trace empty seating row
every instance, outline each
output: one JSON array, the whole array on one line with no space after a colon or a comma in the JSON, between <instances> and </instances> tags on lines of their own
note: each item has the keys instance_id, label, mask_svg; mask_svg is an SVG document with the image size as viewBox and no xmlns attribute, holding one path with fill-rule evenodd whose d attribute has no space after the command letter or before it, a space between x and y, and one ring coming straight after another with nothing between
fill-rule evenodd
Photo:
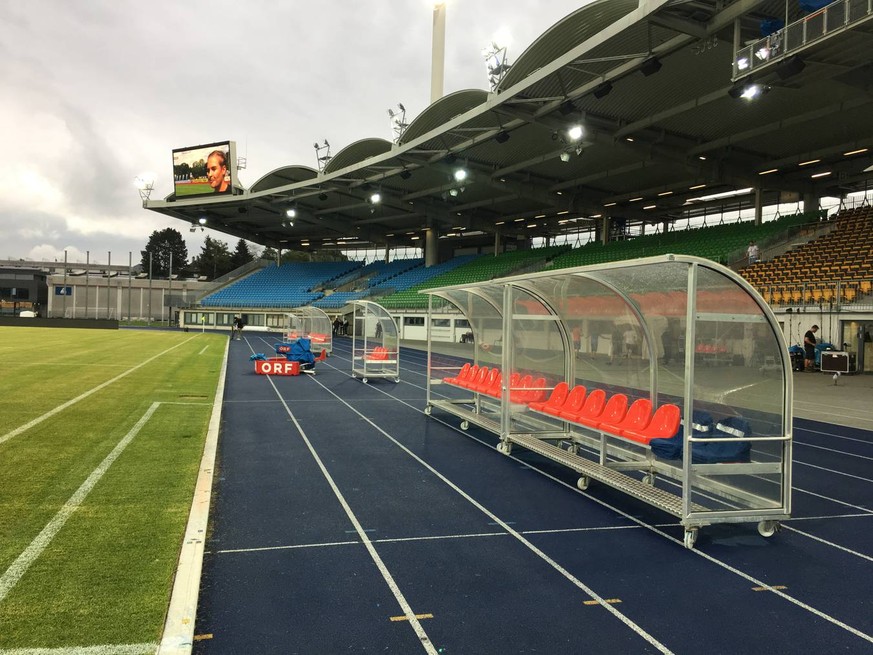
<instances>
[{"instance_id":1,"label":"empty seating row","mask_svg":"<svg viewBox=\"0 0 873 655\"><path fill-rule=\"evenodd\" d=\"M387 348L383 346L375 346L369 354L365 355L365 361L386 361L389 359L389 355L394 354L389 352Z\"/></svg>"},{"instance_id":2,"label":"empty seating row","mask_svg":"<svg viewBox=\"0 0 873 655\"><path fill-rule=\"evenodd\" d=\"M680 408L674 404L663 404L654 411L651 401L645 398L638 399L629 405L629 398L624 393L617 393L608 398L604 389L595 389L589 393L584 385L576 385L571 390L566 382L558 382L546 402L529 404L530 409L573 423L605 432L647 445L652 439L673 437L679 429L681 417Z\"/></svg>"},{"instance_id":3,"label":"empty seating row","mask_svg":"<svg viewBox=\"0 0 873 655\"><path fill-rule=\"evenodd\" d=\"M497 368L481 367L466 362L459 372L457 376L444 378L444 382L497 398L501 398L503 379L501 371ZM523 375L515 372L510 375L509 385L511 402L522 404L541 401L546 397L546 381L544 377L535 378L530 374Z\"/></svg>"}]
</instances>

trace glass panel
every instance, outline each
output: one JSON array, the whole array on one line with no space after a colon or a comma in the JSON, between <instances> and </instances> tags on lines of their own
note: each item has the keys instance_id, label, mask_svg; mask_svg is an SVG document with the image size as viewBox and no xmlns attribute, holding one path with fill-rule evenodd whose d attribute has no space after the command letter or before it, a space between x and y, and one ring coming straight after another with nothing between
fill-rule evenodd
<instances>
[{"instance_id":1,"label":"glass panel","mask_svg":"<svg viewBox=\"0 0 873 655\"><path fill-rule=\"evenodd\" d=\"M694 341L692 345L694 386L693 409L696 424L708 426L697 436L706 440L689 444L693 466L692 486L693 500L706 506L722 510L735 510L777 508L782 504L784 441L730 441L740 437L782 437L786 430L784 411L786 389L784 371L790 368L773 326L767 321L762 309L750 294L718 271L698 266ZM742 467L744 463L773 465L773 471L758 472Z\"/></svg>"}]
</instances>

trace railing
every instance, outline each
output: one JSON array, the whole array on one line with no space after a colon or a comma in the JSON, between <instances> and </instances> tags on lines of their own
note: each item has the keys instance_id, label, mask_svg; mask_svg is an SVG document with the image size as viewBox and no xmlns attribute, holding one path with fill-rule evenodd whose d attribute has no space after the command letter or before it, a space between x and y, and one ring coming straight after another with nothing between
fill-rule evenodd
<instances>
[{"instance_id":1,"label":"railing","mask_svg":"<svg viewBox=\"0 0 873 655\"><path fill-rule=\"evenodd\" d=\"M733 60L733 82L754 72L776 64L801 51L810 45L823 39L845 31L873 17L873 0L838 0L737 51Z\"/></svg>"}]
</instances>

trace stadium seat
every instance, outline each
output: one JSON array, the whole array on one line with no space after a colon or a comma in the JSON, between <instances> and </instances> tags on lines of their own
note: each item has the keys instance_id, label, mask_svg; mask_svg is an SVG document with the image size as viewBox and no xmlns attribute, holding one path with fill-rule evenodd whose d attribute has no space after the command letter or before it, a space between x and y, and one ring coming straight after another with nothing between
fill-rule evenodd
<instances>
[{"instance_id":1,"label":"stadium seat","mask_svg":"<svg viewBox=\"0 0 873 655\"><path fill-rule=\"evenodd\" d=\"M606 392L601 389L595 389L588 394L583 405L576 413L571 416L570 412L562 413L563 417L570 421L578 423L584 418L592 418L601 414L604 409L606 401Z\"/></svg>"},{"instance_id":2,"label":"stadium seat","mask_svg":"<svg viewBox=\"0 0 873 655\"><path fill-rule=\"evenodd\" d=\"M529 407L537 411L547 411L543 408L547 407L558 409L563 405L569 393L569 387L567 383L561 380L553 389L548 399L544 402L533 402L529 404Z\"/></svg>"},{"instance_id":3,"label":"stadium seat","mask_svg":"<svg viewBox=\"0 0 873 655\"><path fill-rule=\"evenodd\" d=\"M621 436L647 445L652 439L661 438L669 438L675 435L680 425L680 408L674 404L666 404L661 406L654 412L648 425L641 429L628 428L621 431Z\"/></svg>"},{"instance_id":4,"label":"stadium seat","mask_svg":"<svg viewBox=\"0 0 873 655\"><path fill-rule=\"evenodd\" d=\"M621 393L617 393L610 397L602 407L602 411L596 414L583 412L579 415L575 422L592 427L596 427L600 422L619 423L626 415L628 404L628 399L626 395Z\"/></svg>"},{"instance_id":5,"label":"stadium seat","mask_svg":"<svg viewBox=\"0 0 873 655\"><path fill-rule=\"evenodd\" d=\"M587 388L582 385L576 385L570 392L564 404L559 410L557 415L563 418L575 416L579 411L583 405L587 394Z\"/></svg>"},{"instance_id":6,"label":"stadium seat","mask_svg":"<svg viewBox=\"0 0 873 655\"><path fill-rule=\"evenodd\" d=\"M625 417L619 423L611 424L604 421L599 423L597 427L604 431L619 435L625 430L642 430L648 425L651 419L652 408L652 404L650 400L646 398L642 398L635 401L630 407Z\"/></svg>"}]
</instances>

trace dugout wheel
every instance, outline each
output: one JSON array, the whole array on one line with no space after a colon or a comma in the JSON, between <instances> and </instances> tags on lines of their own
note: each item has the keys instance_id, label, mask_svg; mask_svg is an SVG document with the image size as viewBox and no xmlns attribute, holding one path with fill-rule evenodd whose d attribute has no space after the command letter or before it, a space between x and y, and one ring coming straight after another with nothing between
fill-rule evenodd
<instances>
[{"instance_id":1,"label":"dugout wheel","mask_svg":"<svg viewBox=\"0 0 873 655\"><path fill-rule=\"evenodd\" d=\"M429 405L428 405L424 408L424 412L426 416L430 416L432 413L432 407Z\"/></svg>"},{"instance_id":2,"label":"dugout wheel","mask_svg":"<svg viewBox=\"0 0 873 655\"><path fill-rule=\"evenodd\" d=\"M362 377L361 379L362 383L367 384L368 382L368 378L366 377Z\"/></svg>"},{"instance_id":3,"label":"dugout wheel","mask_svg":"<svg viewBox=\"0 0 873 655\"><path fill-rule=\"evenodd\" d=\"M576 455L578 454L578 444L571 442L566 446L566 450L569 454Z\"/></svg>"},{"instance_id":4,"label":"dugout wheel","mask_svg":"<svg viewBox=\"0 0 873 655\"><path fill-rule=\"evenodd\" d=\"M693 528L686 528L684 535L684 546L688 549L693 549L697 539L699 529L695 527Z\"/></svg>"},{"instance_id":5,"label":"dugout wheel","mask_svg":"<svg viewBox=\"0 0 873 655\"><path fill-rule=\"evenodd\" d=\"M579 477L576 484L577 488L583 491L587 490L589 486L590 482L590 478L584 475Z\"/></svg>"},{"instance_id":6,"label":"dugout wheel","mask_svg":"<svg viewBox=\"0 0 873 655\"><path fill-rule=\"evenodd\" d=\"M654 487L655 481L655 475L652 471L644 475L642 479L643 483Z\"/></svg>"},{"instance_id":7,"label":"dugout wheel","mask_svg":"<svg viewBox=\"0 0 873 655\"><path fill-rule=\"evenodd\" d=\"M465 431L469 429L469 422L465 420L460 423L460 429L464 430Z\"/></svg>"},{"instance_id":8,"label":"dugout wheel","mask_svg":"<svg viewBox=\"0 0 873 655\"><path fill-rule=\"evenodd\" d=\"M771 537L779 531L781 527L779 521L767 520L763 520L758 523L757 528L760 535L766 538Z\"/></svg>"},{"instance_id":9,"label":"dugout wheel","mask_svg":"<svg viewBox=\"0 0 873 655\"><path fill-rule=\"evenodd\" d=\"M500 441L496 447L498 451L506 455L510 455L512 450L512 443L507 441Z\"/></svg>"}]
</instances>

